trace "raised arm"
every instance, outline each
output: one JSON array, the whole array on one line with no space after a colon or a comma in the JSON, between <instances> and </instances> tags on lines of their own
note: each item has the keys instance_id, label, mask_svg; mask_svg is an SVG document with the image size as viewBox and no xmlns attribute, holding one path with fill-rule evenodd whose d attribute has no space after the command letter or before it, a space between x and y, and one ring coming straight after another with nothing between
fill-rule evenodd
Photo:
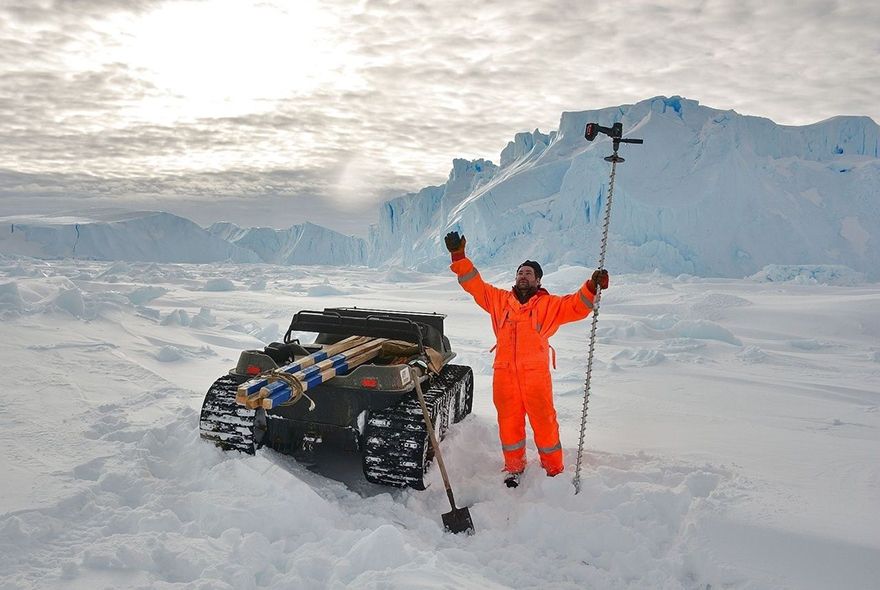
<instances>
[{"instance_id":1,"label":"raised arm","mask_svg":"<svg viewBox=\"0 0 880 590\"><path fill-rule=\"evenodd\" d=\"M484 282L479 272L474 266L471 260L466 257L465 252L466 239L464 235L460 235L456 232L449 232L445 238L446 247L450 251L452 263L449 268L457 275L459 283L464 290L471 294L477 304L491 315L496 304L507 292Z\"/></svg>"}]
</instances>

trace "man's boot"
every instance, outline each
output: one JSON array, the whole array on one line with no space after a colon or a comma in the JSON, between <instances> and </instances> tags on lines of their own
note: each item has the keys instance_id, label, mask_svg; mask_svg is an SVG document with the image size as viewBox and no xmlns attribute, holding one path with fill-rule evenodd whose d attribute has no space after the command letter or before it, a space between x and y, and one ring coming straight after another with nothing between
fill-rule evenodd
<instances>
[{"instance_id":1,"label":"man's boot","mask_svg":"<svg viewBox=\"0 0 880 590\"><path fill-rule=\"evenodd\" d=\"M509 488L514 488L518 487L522 471L514 472L504 471L504 481L505 485Z\"/></svg>"}]
</instances>

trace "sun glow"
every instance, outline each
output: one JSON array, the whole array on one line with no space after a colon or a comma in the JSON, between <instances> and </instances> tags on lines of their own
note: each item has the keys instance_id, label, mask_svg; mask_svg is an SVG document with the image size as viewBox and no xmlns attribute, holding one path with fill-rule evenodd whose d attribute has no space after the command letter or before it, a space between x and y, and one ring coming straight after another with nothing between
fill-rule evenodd
<instances>
[{"instance_id":1,"label":"sun glow","mask_svg":"<svg viewBox=\"0 0 880 590\"><path fill-rule=\"evenodd\" d=\"M336 18L311 2L299 0L282 5L235 2L184 2L169 4L130 23L129 34L121 46L120 61L127 64L155 88L149 94L153 97L134 106L140 117L156 123L171 119L231 116L269 111L278 100L310 93L338 76L340 69L345 67L344 46L335 33Z\"/></svg>"}]
</instances>

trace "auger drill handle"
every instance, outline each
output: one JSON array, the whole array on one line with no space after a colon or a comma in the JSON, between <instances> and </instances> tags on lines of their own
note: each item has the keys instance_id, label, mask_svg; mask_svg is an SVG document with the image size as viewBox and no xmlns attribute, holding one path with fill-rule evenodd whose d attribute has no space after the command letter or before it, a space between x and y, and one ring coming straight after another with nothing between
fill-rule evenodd
<instances>
[{"instance_id":1,"label":"auger drill handle","mask_svg":"<svg viewBox=\"0 0 880 590\"><path fill-rule=\"evenodd\" d=\"M604 159L614 162L621 162L626 161L617 154L620 143L640 144L644 143L642 139L626 139L622 138L622 134L623 130L622 123L618 122L609 127L605 127L601 126L596 123L587 123L585 130L585 138L589 141L593 141L600 132L612 138L613 142L613 154Z\"/></svg>"},{"instance_id":2,"label":"auger drill handle","mask_svg":"<svg viewBox=\"0 0 880 590\"><path fill-rule=\"evenodd\" d=\"M597 137L600 132L614 138L621 138L622 134L622 123L617 122L611 128L601 126L596 123L587 123L585 130L585 137L588 141L592 141Z\"/></svg>"},{"instance_id":3,"label":"auger drill handle","mask_svg":"<svg viewBox=\"0 0 880 590\"><path fill-rule=\"evenodd\" d=\"M626 139L622 138L622 123L618 122L613 124L611 128L601 126L595 123L587 123L585 130L585 137L588 141L592 141L601 133L609 136L617 143L643 144L643 139Z\"/></svg>"}]
</instances>

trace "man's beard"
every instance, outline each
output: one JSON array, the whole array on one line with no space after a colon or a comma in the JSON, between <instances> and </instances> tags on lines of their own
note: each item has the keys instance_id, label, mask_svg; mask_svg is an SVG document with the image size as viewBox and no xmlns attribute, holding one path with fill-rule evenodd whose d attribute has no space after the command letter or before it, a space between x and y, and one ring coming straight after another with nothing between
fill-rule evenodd
<instances>
[{"instance_id":1,"label":"man's beard","mask_svg":"<svg viewBox=\"0 0 880 590\"><path fill-rule=\"evenodd\" d=\"M514 290L520 303L524 303L530 299L538 290L537 286L532 286L525 282L521 283L518 282L515 286Z\"/></svg>"}]
</instances>

